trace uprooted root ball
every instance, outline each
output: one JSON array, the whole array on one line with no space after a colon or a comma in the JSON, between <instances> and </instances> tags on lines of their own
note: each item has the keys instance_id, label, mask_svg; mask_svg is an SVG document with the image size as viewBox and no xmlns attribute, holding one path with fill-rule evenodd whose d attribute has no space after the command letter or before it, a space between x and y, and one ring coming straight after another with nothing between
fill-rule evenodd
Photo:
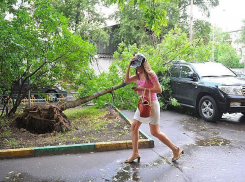
<instances>
[{"instance_id":1,"label":"uprooted root ball","mask_svg":"<svg viewBox=\"0 0 245 182\"><path fill-rule=\"evenodd\" d=\"M45 133L49 133L54 131L61 132L69 131L71 128L71 124L64 113L59 109L59 107L52 105L48 106L37 106L27 107L21 115L16 118L13 122L14 125L18 128L24 128L32 133L42 134Z\"/></svg>"}]
</instances>

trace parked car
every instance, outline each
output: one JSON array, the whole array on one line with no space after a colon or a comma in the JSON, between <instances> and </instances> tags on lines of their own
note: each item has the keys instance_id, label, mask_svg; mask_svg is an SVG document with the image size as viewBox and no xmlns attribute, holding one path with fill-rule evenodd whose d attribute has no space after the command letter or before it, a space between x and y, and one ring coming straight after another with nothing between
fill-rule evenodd
<instances>
[{"instance_id":1,"label":"parked car","mask_svg":"<svg viewBox=\"0 0 245 182\"><path fill-rule=\"evenodd\" d=\"M41 99L45 97L48 94L50 98L50 101L57 101L57 97L58 99L62 94L65 98L67 95L67 91L65 90L61 87L57 85L51 87L49 86L33 87L34 88L30 90L31 95L35 95L33 96L37 99ZM0 88L1 89L3 94L1 96L2 100L2 104L3 103L5 99L8 95L8 91L4 88ZM14 99L19 92L19 88L16 86L13 91L13 97ZM23 91L24 91L28 88L28 84L26 81L23 86L22 92Z\"/></svg>"},{"instance_id":2,"label":"parked car","mask_svg":"<svg viewBox=\"0 0 245 182\"><path fill-rule=\"evenodd\" d=\"M231 70L225 66L220 63L210 62L194 63L190 63L182 61L178 61L173 63L168 75L170 79L170 86L172 90L172 96L183 106L194 108L199 115L204 119L212 122L220 119L223 113L235 113L240 112L245 116L245 79L238 76Z\"/></svg>"}]
</instances>

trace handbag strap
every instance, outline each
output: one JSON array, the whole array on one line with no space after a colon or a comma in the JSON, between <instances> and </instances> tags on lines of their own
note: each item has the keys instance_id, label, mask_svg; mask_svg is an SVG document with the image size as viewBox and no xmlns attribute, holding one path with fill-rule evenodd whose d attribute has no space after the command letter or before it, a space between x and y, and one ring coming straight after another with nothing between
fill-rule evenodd
<instances>
[{"instance_id":1,"label":"handbag strap","mask_svg":"<svg viewBox=\"0 0 245 182\"><path fill-rule=\"evenodd\" d=\"M149 99L150 107L151 105L151 90L149 88L149 92L148 90L149 94L148 99ZM142 95L142 100L144 98L146 89L145 87Z\"/></svg>"},{"instance_id":2,"label":"handbag strap","mask_svg":"<svg viewBox=\"0 0 245 182\"><path fill-rule=\"evenodd\" d=\"M150 107L151 105L151 91L152 90L148 89L149 94L148 99L149 97Z\"/></svg>"}]
</instances>

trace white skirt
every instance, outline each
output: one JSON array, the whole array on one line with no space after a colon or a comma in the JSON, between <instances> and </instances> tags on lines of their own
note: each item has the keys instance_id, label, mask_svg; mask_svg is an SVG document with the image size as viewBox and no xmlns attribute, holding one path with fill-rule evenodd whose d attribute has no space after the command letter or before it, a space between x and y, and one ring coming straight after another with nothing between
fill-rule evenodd
<instances>
[{"instance_id":1,"label":"white skirt","mask_svg":"<svg viewBox=\"0 0 245 182\"><path fill-rule=\"evenodd\" d=\"M152 112L150 116L151 117L146 118L140 117L140 113L138 107L134 115L133 119L137 120L138 121L143 123L156 125L159 124L160 116L160 105L158 101L159 100L156 100L151 102L152 104Z\"/></svg>"}]
</instances>

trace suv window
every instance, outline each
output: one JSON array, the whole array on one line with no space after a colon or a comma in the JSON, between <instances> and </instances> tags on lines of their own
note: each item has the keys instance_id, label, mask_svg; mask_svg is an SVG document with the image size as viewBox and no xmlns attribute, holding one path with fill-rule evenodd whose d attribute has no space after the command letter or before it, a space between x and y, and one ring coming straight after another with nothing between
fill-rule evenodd
<instances>
[{"instance_id":1,"label":"suv window","mask_svg":"<svg viewBox=\"0 0 245 182\"><path fill-rule=\"evenodd\" d=\"M206 64L198 63L193 63L193 67L194 66L196 70L199 75L199 76L204 77L213 77L230 76L235 77L236 75L229 69L220 63L204 63Z\"/></svg>"},{"instance_id":2,"label":"suv window","mask_svg":"<svg viewBox=\"0 0 245 182\"><path fill-rule=\"evenodd\" d=\"M177 65L173 65L170 70L169 75L171 77L179 77L178 70L178 66Z\"/></svg>"},{"instance_id":3,"label":"suv window","mask_svg":"<svg viewBox=\"0 0 245 182\"><path fill-rule=\"evenodd\" d=\"M188 74L193 71L191 69L191 68L187 66L183 65L184 66L180 66L180 77L183 78L188 78Z\"/></svg>"}]
</instances>

